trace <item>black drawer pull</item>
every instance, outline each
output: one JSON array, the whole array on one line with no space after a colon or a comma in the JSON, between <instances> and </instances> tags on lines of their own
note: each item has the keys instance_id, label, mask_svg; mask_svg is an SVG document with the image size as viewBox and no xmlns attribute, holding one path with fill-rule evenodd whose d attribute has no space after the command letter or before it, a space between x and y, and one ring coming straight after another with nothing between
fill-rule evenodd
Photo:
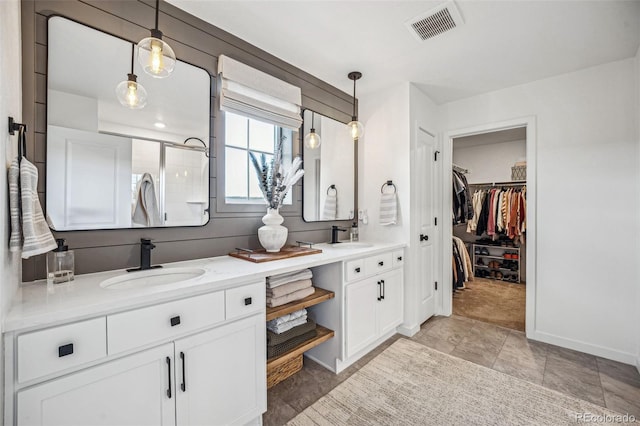
<instances>
[{"instance_id":1,"label":"black drawer pull","mask_svg":"<svg viewBox=\"0 0 640 426\"><path fill-rule=\"evenodd\" d=\"M377 282L378 288L378 293L377 300L379 301L383 300L381 298L382 296L381 281L379 281Z\"/></svg>"},{"instance_id":2,"label":"black drawer pull","mask_svg":"<svg viewBox=\"0 0 640 426\"><path fill-rule=\"evenodd\" d=\"M186 390L186 369L185 367L186 361L184 352L180 352L180 356L182 363L182 378L181 389L184 393Z\"/></svg>"},{"instance_id":3,"label":"black drawer pull","mask_svg":"<svg viewBox=\"0 0 640 426\"><path fill-rule=\"evenodd\" d=\"M385 262L381 261L377 263L379 264L378 265L381 267L385 264L383 263Z\"/></svg>"},{"instance_id":4,"label":"black drawer pull","mask_svg":"<svg viewBox=\"0 0 640 426\"><path fill-rule=\"evenodd\" d=\"M384 300L386 291L385 286L385 281L383 280L381 280L381 294L380 299L383 300Z\"/></svg>"},{"instance_id":5,"label":"black drawer pull","mask_svg":"<svg viewBox=\"0 0 640 426\"><path fill-rule=\"evenodd\" d=\"M168 387L166 391L166 394L168 398L172 398L172 394L171 390L172 388L171 375L171 361L170 357L166 357L166 361L168 374Z\"/></svg>"},{"instance_id":6,"label":"black drawer pull","mask_svg":"<svg viewBox=\"0 0 640 426\"><path fill-rule=\"evenodd\" d=\"M355 267L355 272L358 273L360 273L361 269L362 268L358 267L356 269Z\"/></svg>"},{"instance_id":7,"label":"black drawer pull","mask_svg":"<svg viewBox=\"0 0 640 426\"><path fill-rule=\"evenodd\" d=\"M403 260L402 256L401 256L397 257L398 262L399 261L402 261Z\"/></svg>"},{"instance_id":8,"label":"black drawer pull","mask_svg":"<svg viewBox=\"0 0 640 426\"><path fill-rule=\"evenodd\" d=\"M252 298L250 297L244 299L244 304L245 306L253 304L252 303Z\"/></svg>"},{"instance_id":9,"label":"black drawer pull","mask_svg":"<svg viewBox=\"0 0 640 426\"><path fill-rule=\"evenodd\" d=\"M74 346L72 342L69 344L63 345L58 348L59 357L62 357L73 354L74 350Z\"/></svg>"},{"instance_id":10,"label":"black drawer pull","mask_svg":"<svg viewBox=\"0 0 640 426\"><path fill-rule=\"evenodd\" d=\"M180 324L181 322L180 316L175 316L170 319L170 323L172 327L173 327Z\"/></svg>"}]
</instances>

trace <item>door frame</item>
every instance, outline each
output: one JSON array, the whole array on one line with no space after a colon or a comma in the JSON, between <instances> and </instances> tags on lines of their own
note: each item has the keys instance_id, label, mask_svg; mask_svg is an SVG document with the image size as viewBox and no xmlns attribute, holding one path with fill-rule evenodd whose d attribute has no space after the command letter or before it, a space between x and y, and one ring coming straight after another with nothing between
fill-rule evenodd
<instances>
[{"instance_id":1,"label":"door frame","mask_svg":"<svg viewBox=\"0 0 640 426\"><path fill-rule=\"evenodd\" d=\"M527 249L526 258L527 266L526 289L526 337L532 337L535 331L536 308L537 268L537 162L536 116L527 116L503 121L489 123L447 131L444 136L443 141L442 193L442 218L450 218L452 209L452 169L453 139L461 137L498 131L521 127L526 127L527 194L527 224L526 245ZM451 226L443 226L441 246L443 250L442 263L441 262L443 283L442 288L439 314L447 316L452 315L452 281L451 258L443 249L450 246L453 232Z\"/></svg>"}]
</instances>

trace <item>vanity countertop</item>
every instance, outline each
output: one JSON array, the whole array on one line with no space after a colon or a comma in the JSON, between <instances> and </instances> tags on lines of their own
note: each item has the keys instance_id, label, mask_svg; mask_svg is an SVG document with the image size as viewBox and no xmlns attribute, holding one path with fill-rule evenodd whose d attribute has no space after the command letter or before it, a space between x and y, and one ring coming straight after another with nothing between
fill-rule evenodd
<instances>
[{"instance_id":1,"label":"vanity countertop","mask_svg":"<svg viewBox=\"0 0 640 426\"><path fill-rule=\"evenodd\" d=\"M322 253L263 263L254 263L228 256L207 258L164 264L163 268L203 268L206 272L202 275L183 282L127 289L107 289L100 286L101 281L126 274L126 269L79 275L70 284L49 285L43 280L23 284L15 296L10 310L3 324L3 332L19 332L66 323L141 307L225 289L265 279L268 276L358 258L404 247L405 243L372 243L371 247L347 247L335 248L328 244L318 244L313 246L322 249Z\"/></svg>"}]
</instances>

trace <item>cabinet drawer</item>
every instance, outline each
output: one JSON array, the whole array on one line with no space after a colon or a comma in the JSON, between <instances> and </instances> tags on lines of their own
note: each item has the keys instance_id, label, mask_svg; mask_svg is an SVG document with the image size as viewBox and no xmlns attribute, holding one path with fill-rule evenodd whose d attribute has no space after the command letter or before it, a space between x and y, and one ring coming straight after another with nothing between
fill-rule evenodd
<instances>
[{"instance_id":1,"label":"cabinet drawer","mask_svg":"<svg viewBox=\"0 0 640 426\"><path fill-rule=\"evenodd\" d=\"M393 252L392 256L393 266L395 267L400 266L404 264L404 250L400 249Z\"/></svg>"},{"instance_id":2,"label":"cabinet drawer","mask_svg":"<svg viewBox=\"0 0 640 426\"><path fill-rule=\"evenodd\" d=\"M232 289L226 290L225 294L226 316L227 320L239 317L266 309L266 289L264 281L248 285Z\"/></svg>"},{"instance_id":3,"label":"cabinet drawer","mask_svg":"<svg viewBox=\"0 0 640 426\"><path fill-rule=\"evenodd\" d=\"M118 314L107 316L108 353L113 354L136 348L151 343L170 339L176 336L224 321L225 317L224 310L224 291L198 296Z\"/></svg>"},{"instance_id":4,"label":"cabinet drawer","mask_svg":"<svg viewBox=\"0 0 640 426\"><path fill-rule=\"evenodd\" d=\"M19 335L17 339L17 350L18 382L24 382L42 376L73 367L88 362L93 361L106 356L106 329L105 316L90 320L25 334Z\"/></svg>"},{"instance_id":5,"label":"cabinet drawer","mask_svg":"<svg viewBox=\"0 0 640 426\"><path fill-rule=\"evenodd\" d=\"M356 280L365 276L364 263L363 259L351 260L353 261L346 262L345 279L347 282L351 281Z\"/></svg>"},{"instance_id":6,"label":"cabinet drawer","mask_svg":"<svg viewBox=\"0 0 640 426\"><path fill-rule=\"evenodd\" d=\"M372 276L377 274L391 269L393 265L392 254L391 252L389 252L369 257L365 259L365 265L364 265L367 276Z\"/></svg>"}]
</instances>

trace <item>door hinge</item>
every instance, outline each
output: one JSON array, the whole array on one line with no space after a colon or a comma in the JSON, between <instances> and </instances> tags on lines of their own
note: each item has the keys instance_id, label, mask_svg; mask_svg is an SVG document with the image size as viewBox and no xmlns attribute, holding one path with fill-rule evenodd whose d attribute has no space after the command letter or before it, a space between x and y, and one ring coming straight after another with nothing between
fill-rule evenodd
<instances>
[{"instance_id":1,"label":"door hinge","mask_svg":"<svg viewBox=\"0 0 640 426\"><path fill-rule=\"evenodd\" d=\"M435 285L435 289L437 292L438 288L438 283L436 280Z\"/></svg>"},{"instance_id":2,"label":"door hinge","mask_svg":"<svg viewBox=\"0 0 640 426\"><path fill-rule=\"evenodd\" d=\"M434 217L434 226L437 226L437 217Z\"/></svg>"},{"instance_id":3,"label":"door hinge","mask_svg":"<svg viewBox=\"0 0 640 426\"><path fill-rule=\"evenodd\" d=\"M438 154L441 152L436 150L434 153L434 161L437 161L438 159Z\"/></svg>"}]
</instances>

